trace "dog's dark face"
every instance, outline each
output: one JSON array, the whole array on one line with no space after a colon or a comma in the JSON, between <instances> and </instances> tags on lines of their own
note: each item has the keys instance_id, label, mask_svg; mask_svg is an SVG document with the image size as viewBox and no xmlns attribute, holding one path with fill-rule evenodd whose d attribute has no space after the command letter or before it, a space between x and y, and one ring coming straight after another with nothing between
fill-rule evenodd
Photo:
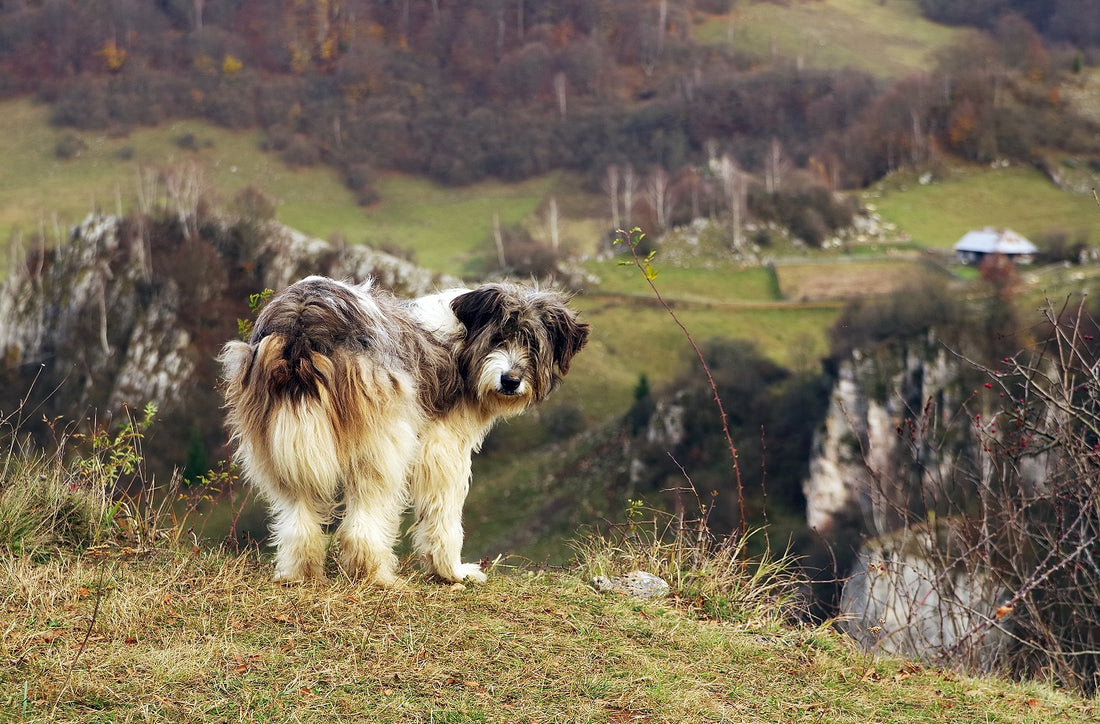
<instances>
[{"instance_id":1,"label":"dog's dark face","mask_svg":"<svg viewBox=\"0 0 1100 724\"><path fill-rule=\"evenodd\" d=\"M479 401L515 412L543 399L557 386L568 371L573 357L587 342L589 325L578 321L576 313L566 306L567 297L559 292L537 291L516 285L488 284L456 297L451 304L452 311L465 328L465 338L458 353L460 369L466 380L466 386Z\"/></svg>"}]
</instances>

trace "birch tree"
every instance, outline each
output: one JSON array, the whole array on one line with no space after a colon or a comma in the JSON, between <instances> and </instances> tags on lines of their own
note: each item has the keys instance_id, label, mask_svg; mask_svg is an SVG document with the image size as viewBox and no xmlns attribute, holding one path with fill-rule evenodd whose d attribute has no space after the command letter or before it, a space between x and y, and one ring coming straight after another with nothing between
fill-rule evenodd
<instances>
[{"instance_id":1,"label":"birch tree","mask_svg":"<svg viewBox=\"0 0 1100 724\"><path fill-rule=\"evenodd\" d=\"M740 248L744 242L743 231L747 194L747 187L745 176L730 156L723 155L718 165L719 175L722 183L731 217L731 224L733 232L733 243L735 248Z\"/></svg>"},{"instance_id":2,"label":"birch tree","mask_svg":"<svg viewBox=\"0 0 1100 724\"><path fill-rule=\"evenodd\" d=\"M665 230L668 225L668 221L670 201L670 182L669 175L662 166L655 166L647 179L647 195L656 215L657 225L660 230Z\"/></svg>"},{"instance_id":3,"label":"birch tree","mask_svg":"<svg viewBox=\"0 0 1100 724\"><path fill-rule=\"evenodd\" d=\"M621 179L619 167L615 165L610 165L607 169L602 184L602 188L609 198L612 221L612 229L617 230L623 228L620 217L619 198L619 191Z\"/></svg>"}]
</instances>

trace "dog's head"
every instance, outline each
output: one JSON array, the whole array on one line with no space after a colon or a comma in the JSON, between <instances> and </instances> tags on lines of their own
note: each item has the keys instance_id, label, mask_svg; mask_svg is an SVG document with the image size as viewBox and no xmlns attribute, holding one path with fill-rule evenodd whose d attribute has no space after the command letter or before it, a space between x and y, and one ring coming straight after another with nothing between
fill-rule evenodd
<instances>
[{"instance_id":1,"label":"dog's head","mask_svg":"<svg viewBox=\"0 0 1100 724\"><path fill-rule=\"evenodd\" d=\"M576 313L567 306L568 296L557 291L541 291L511 284L486 284L456 297L450 307L466 332L459 353L459 364L471 390L479 401L501 408L503 413L520 411L532 403L541 401L557 386L568 371L573 357L587 343L589 324L578 321Z\"/></svg>"}]
</instances>

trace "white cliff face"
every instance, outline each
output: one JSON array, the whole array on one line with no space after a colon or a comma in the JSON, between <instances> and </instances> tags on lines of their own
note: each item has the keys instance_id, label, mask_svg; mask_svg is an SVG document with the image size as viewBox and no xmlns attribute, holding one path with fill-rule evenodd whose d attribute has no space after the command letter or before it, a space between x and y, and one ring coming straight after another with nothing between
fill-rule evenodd
<instances>
[{"instance_id":1,"label":"white cliff face","mask_svg":"<svg viewBox=\"0 0 1100 724\"><path fill-rule=\"evenodd\" d=\"M670 400L658 400L645 431L645 439L648 444L670 450L681 444L686 436L684 420L686 411L682 399L682 395L678 394ZM630 456L630 483L632 487L639 485L649 471L646 463L636 456Z\"/></svg>"},{"instance_id":2,"label":"white cliff face","mask_svg":"<svg viewBox=\"0 0 1100 724\"><path fill-rule=\"evenodd\" d=\"M279 290L308 275L319 273L336 278L358 281L373 277L382 285L403 296L422 296L442 289L462 286L461 279L447 275L438 275L398 257L363 246L335 245L278 224L269 224L265 229L265 251L271 262L265 267L264 282L267 287ZM329 268L319 272L320 260L325 260Z\"/></svg>"},{"instance_id":3,"label":"white cliff face","mask_svg":"<svg viewBox=\"0 0 1100 724\"><path fill-rule=\"evenodd\" d=\"M824 425L815 436L809 476L804 482L808 524L827 538L840 519L861 521L863 531L872 534L890 532L904 523L911 499L929 500L949 478L958 453L942 445L934 437L957 411L960 366L933 337L916 343L893 345L872 355L856 353L840 362Z\"/></svg>"},{"instance_id":4,"label":"white cliff face","mask_svg":"<svg viewBox=\"0 0 1100 724\"><path fill-rule=\"evenodd\" d=\"M1008 643L1007 635L987 623L1007 594L972 547L958 539L963 527L951 523L967 513L961 504L941 505L962 488L993 490L989 460L975 431L978 413L984 422L991 412L972 408L983 401L974 392L976 377L968 377L968 366L930 335L922 340L895 341L872 352L857 352L839 362L826 420L816 435L809 476L804 482L808 523L839 551L859 549L850 570L836 571L845 580L838 613L840 625L867 649L889 655L911 656L931 660L944 654L986 671ZM1038 454L1019 463L1022 484L1041 489L1049 455Z\"/></svg>"},{"instance_id":5,"label":"white cliff face","mask_svg":"<svg viewBox=\"0 0 1100 724\"><path fill-rule=\"evenodd\" d=\"M190 351L192 339L191 334L174 323L173 304L166 299L166 303L149 306L138 319L132 330L126 354L114 380L114 387L108 403L111 409L118 409L127 404L135 406L141 401L156 401L161 408L178 402L186 386L180 382L192 379L196 365Z\"/></svg>"},{"instance_id":6,"label":"white cliff face","mask_svg":"<svg viewBox=\"0 0 1100 724\"><path fill-rule=\"evenodd\" d=\"M933 536L933 526L922 525L872 539L863 545L841 595L839 626L866 649L883 655L912 657L933 661L940 655L950 654L954 661L964 661L977 670L990 671L1009 640L1007 634L987 624L997 607L997 602L1008 598L1008 592L998 585L990 571L959 556L941 525Z\"/></svg>"},{"instance_id":7,"label":"white cliff face","mask_svg":"<svg viewBox=\"0 0 1100 724\"><path fill-rule=\"evenodd\" d=\"M802 486L807 503L807 521L810 528L823 534L830 530L835 520L844 515L850 515L859 510L860 491L871 488L870 477L863 459L862 441L855 431L863 427L856 421L867 418L865 396L854 380L854 366L846 362L841 365L838 378L831 396L823 428L815 436L814 450L810 463L809 476Z\"/></svg>"}]
</instances>

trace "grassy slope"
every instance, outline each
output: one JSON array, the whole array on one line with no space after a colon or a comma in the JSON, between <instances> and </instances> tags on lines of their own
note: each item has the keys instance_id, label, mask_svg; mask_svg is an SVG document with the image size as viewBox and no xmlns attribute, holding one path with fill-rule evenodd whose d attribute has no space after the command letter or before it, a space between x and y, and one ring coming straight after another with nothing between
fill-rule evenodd
<instances>
[{"instance_id":1,"label":"grassy slope","mask_svg":"<svg viewBox=\"0 0 1100 724\"><path fill-rule=\"evenodd\" d=\"M348 236L353 241L362 240L374 246L392 245L411 251L417 263L432 269L466 276L478 269L486 259L495 259L495 252L491 242L495 215L503 228L517 226L533 214L540 201L555 192L558 177L553 175L515 184L488 182L461 188L449 188L406 176L390 175L378 185L383 201L375 207L366 210L362 236Z\"/></svg>"},{"instance_id":2,"label":"grassy slope","mask_svg":"<svg viewBox=\"0 0 1100 724\"><path fill-rule=\"evenodd\" d=\"M40 221L45 219L49 230L55 213L63 230L97 207L113 214L120 199L124 210L129 210L136 193L136 171L144 164L162 170L195 160L201 166L209 193L225 201L246 185L256 185L278 204L279 220L323 239L338 230L351 231L365 223L350 194L332 169L295 170L259 150L257 134L233 132L196 121L179 121L157 128L138 128L125 137L110 137L94 132L74 132L88 146L76 159L60 161L54 152L58 141L67 131L48 125L49 109L25 99L0 103L3 131L0 135L0 155L5 159L0 184L0 240L7 242L13 232L30 233L38 230ZM195 152L181 149L177 140L190 133L198 143Z\"/></svg>"},{"instance_id":3,"label":"grassy slope","mask_svg":"<svg viewBox=\"0 0 1100 724\"><path fill-rule=\"evenodd\" d=\"M1026 168L988 169L983 167L956 170L945 179L923 186L907 175L898 175L878 184L864 198L876 207L883 218L909 233L916 244L929 248L950 249L966 231L985 226L1007 227L1033 239L1050 230L1062 230L1074 235L1080 231L1087 232L1092 243L1100 242L1100 215L1092 198L1063 192L1055 187L1037 170Z\"/></svg>"},{"instance_id":4,"label":"grassy slope","mask_svg":"<svg viewBox=\"0 0 1100 724\"><path fill-rule=\"evenodd\" d=\"M758 622L734 624L702 620L686 608L597 594L574 572L495 572L485 587L452 588L413 577L408 587L389 593L340 579L287 589L270 584L270 562L213 552L104 550L80 557L59 555L39 564L22 557L0 556L0 607L6 621L0 640L0 719L12 721L346 721L355 716L376 722L778 722L1095 722L1095 704L1038 685L962 677L952 672L859 654L843 637L824 629L785 628Z\"/></svg>"},{"instance_id":5,"label":"grassy slope","mask_svg":"<svg viewBox=\"0 0 1100 724\"><path fill-rule=\"evenodd\" d=\"M711 18L695 27L693 35L700 42L726 44L733 49L767 57L774 55L801 58L808 66L832 68L851 66L881 77L901 76L926 68L935 50L949 44L961 35L961 31L932 23L922 18L914 0L822 0L815 2L740 2L731 16Z\"/></svg>"}]
</instances>

